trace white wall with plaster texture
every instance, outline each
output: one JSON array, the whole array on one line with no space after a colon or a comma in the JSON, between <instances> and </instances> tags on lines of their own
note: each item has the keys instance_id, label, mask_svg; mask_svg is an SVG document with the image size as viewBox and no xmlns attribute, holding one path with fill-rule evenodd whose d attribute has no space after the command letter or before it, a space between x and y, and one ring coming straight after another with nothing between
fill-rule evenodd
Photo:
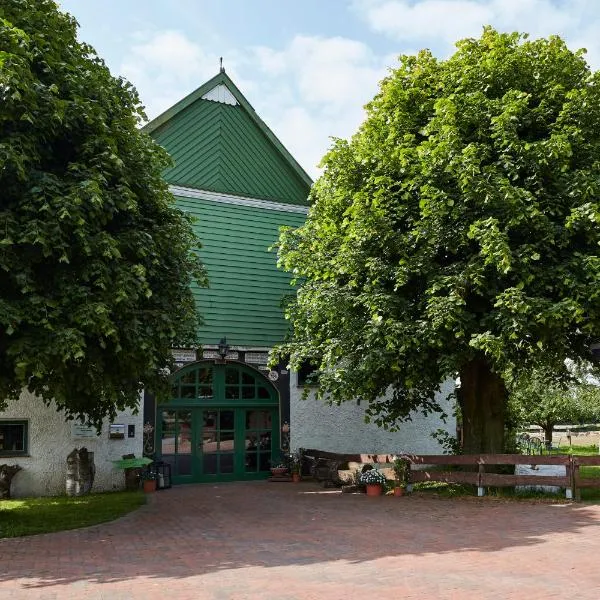
<instances>
[{"instance_id":1,"label":"white wall with plaster texture","mask_svg":"<svg viewBox=\"0 0 600 600\"><path fill-rule=\"evenodd\" d=\"M136 416L130 412L120 412L113 423L125 424L125 439L113 440L108 438L108 421L104 423L100 435L87 438L73 437L73 421L66 422L63 412L57 411L54 405L46 407L42 401L27 392L23 392L19 400L10 402L6 411L0 413L0 419L28 420L29 449L28 456L3 456L0 450L0 464L19 464L23 470L17 473L12 481L11 492L13 498L64 494L66 482L66 457L73 449L85 447L94 454L96 473L92 491L107 491L125 488L124 471L114 468L111 461L120 459L122 455L132 453L139 457L143 452L143 421L142 410ZM127 438L127 426L131 424L135 425L135 438Z\"/></svg>"},{"instance_id":2,"label":"white wall with plaster texture","mask_svg":"<svg viewBox=\"0 0 600 600\"><path fill-rule=\"evenodd\" d=\"M397 432L386 431L372 423L364 423L365 404L358 404L353 400L345 402L340 405L329 405L323 401L316 400L312 391L305 401L302 397L304 387L296 386L297 374L292 372L290 402L291 448L312 448L330 452L347 453L386 453L407 452L423 454L440 454L443 450L436 440L430 434L440 428L444 429L451 435L456 435L456 421L453 415L453 402L447 398L454 391L455 385L454 379L443 383L436 398L448 417L445 423L438 414L431 414L426 417L417 412L412 415L412 420L402 424Z\"/></svg>"}]
</instances>

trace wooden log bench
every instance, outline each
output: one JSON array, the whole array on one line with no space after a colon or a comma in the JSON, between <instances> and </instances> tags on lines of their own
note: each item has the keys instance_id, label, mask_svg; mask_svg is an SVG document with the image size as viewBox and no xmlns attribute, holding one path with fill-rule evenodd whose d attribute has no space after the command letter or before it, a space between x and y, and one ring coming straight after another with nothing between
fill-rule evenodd
<instances>
[{"instance_id":1,"label":"wooden log bench","mask_svg":"<svg viewBox=\"0 0 600 600\"><path fill-rule=\"evenodd\" d=\"M393 454L349 454L328 452L315 449L305 449L303 453L304 458L308 465L307 470L311 476L325 487L339 487L355 483L355 474L372 465L376 465L389 479L393 479L393 470L391 466L393 459Z\"/></svg>"}]
</instances>

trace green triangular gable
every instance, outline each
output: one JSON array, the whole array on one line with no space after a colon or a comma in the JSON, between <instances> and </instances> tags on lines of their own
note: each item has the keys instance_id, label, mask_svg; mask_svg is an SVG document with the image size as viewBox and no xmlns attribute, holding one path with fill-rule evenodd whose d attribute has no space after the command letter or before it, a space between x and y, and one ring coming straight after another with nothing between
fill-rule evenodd
<instances>
[{"instance_id":1,"label":"green triangular gable","mask_svg":"<svg viewBox=\"0 0 600 600\"><path fill-rule=\"evenodd\" d=\"M144 130L169 152L175 164L165 172L165 177L170 184L224 193L304 205L308 203L307 199L312 180L260 118L225 72L221 72L178 103L145 126ZM219 85L225 85L238 104L234 105L202 98Z\"/></svg>"}]
</instances>

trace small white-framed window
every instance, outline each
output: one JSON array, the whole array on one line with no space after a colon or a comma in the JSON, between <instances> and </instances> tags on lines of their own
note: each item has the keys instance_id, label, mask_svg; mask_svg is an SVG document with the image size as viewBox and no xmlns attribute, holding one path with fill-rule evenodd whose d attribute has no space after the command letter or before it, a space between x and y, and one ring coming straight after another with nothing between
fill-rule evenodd
<instances>
[{"instance_id":1,"label":"small white-framed window","mask_svg":"<svg viewBox=\"0 0 600 600\"><path fill-rule=\"evenodd\" d=\"M28 445L28 421L24 420L8 420L0 419L0 456L12 456L27 455L29 450Z\"/></svg>"}]
</instances>

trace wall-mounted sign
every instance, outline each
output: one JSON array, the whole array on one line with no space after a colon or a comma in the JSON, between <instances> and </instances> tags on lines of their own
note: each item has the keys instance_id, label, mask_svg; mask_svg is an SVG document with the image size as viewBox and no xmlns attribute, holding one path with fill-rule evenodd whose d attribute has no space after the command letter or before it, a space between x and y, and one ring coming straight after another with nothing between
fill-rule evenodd
<instances>
[{"instance_id":1,"label":"wall-mounted sign","mask_svg":"<svg viewBox=\"0 0 600 600\"><path fill-rule=\"evenodd\" d=\"M268 362L268 353L264 352L245 352L245 362L255 364L264 364Z\"/></svg>"},{"instance_id":2,"label":"wall-mounted sign","mask_svg":"<svg viewBox=\"0 0 600 600\"><path fill-rule=\"evenodd\" d=\"M279 373L277 371L271 370L268 374L268 379L271 381L277 381L279 377Z\"/></svg>"},{"instance_id":3,"label":"wall-mounted sign","mask_svg":"<svg viewBox=\"0 0 600 600\"><path fill-rule=\"evenodd\" d=\"M90 426L77 423L71 423L71 434L72 438L91 438L96 437L97 433L95 427Z\"/></svg>"},{"instance_id":4,"label":"wall-mounted sign","mask_svg":"<svg viewBox=\"0 0 600 600\"><path fill-rule=\"evenodd\" d=\"M204 359L211 359L220 360L221 358L220 354L215 350L204 350L202 355ZM228 360L239 360L239 353L235 351L227 352L225 359Z\"/></svg>"},{"instance_id":5,"label":"wall-mounted sign","mask_svg":"<svg viewBox=\"0 0 600 600\"><path fill-rule=\"evenodd\" d=\"M109 439L125 439L125 424L109 424Z\"/></svg>"},{"instance_id":6,"label":"wall-mounted sign","mask_svg":"<svg viewBox=\"0 0 600 600\"><path fill-rule=\"evenodd\" d=\"M187 363L196 361L196 350L192 349L173 349L172 354L173 358L176 363Z\"/></svg>"}]
</instances>

